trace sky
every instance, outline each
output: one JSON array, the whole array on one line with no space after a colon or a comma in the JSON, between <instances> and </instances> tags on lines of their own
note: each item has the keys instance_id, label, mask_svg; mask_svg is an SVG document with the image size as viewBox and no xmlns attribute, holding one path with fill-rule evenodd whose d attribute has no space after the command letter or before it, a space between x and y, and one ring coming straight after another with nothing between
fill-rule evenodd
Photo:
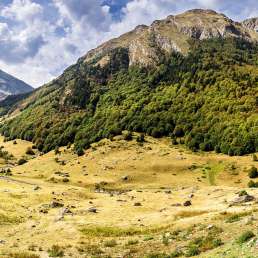
<instances>
[{"instance_id":1,"label":"sky","mask_svg":"<svg viewBox=\"0 0 258 258\"><path fill-rule=\"evenodd\" d=\"M153 21L157 19L161 19L171 14L177 14L189 9L198 8L204 8L213 9L225 14L234 20L239 21L248 18L258 16L258 0L0 0L0 69L1 69L21 79L30 84L34 87L38 87L60 75L65 68L76 62L78 58L84 55L91 49L111 38L116 37L132 29L140 24L144 24L148 25Z\"/></svg>"}]
</instances>

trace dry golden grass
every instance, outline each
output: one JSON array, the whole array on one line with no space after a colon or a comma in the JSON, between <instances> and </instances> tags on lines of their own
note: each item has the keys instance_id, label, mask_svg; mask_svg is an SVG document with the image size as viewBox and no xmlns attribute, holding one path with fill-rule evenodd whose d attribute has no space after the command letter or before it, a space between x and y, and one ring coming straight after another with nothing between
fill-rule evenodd
<instances>
[{"instance_id":1,"label":"dry golden grass","mask_svg":"<svg viewBox=\"0 0 258 258\"><path fill-rule=\"evenodd\" d=\"M223 241L231 241L234 235L227 233L232 232L236 234L242 226L243 218L247 218L252 215L257 216L257 204L250 207L229 207L229 202L237 196L237 192L245 188L249 180L246 172L249 167L256 164L251 156L239 157L231 157L209 153L192 153L180 146L171 146L168 139L155 139L148 137L146 142L141 146L134 141L127 142L118 137L114 141L104 140L96 144L81 157L77 157L71 149L61 148L58 156L53 152L30 159L26 164L12 167L13 176L6 178L0 178L0 239L6 240L5 244L0 245L0 257L6 258L10 252L19 254L34 246L32 254L45 258L53 245L65 246L65 257L83 257L88 249L92 255L113 256L130 253L131 257L143 257L147 253L156 252L169 253L188 240L187 234L197 237L206 233L208 224L214 224L224 228L221 234ZM14 155L14 161L24 156L27 148L32 144L19 139L15 145L11 142L4 142L0 137L0 145ZM237 223L227 223L227 219L236 214L241 214L241 220ZM54 201L62 203L64 207L54 208L48 206ZM113 239L118 243L111 247L103 244ZM249 193L258 197L258 190L246 189ZM60 215L65 206L73 213ZM191 199L192 206L184 208L183 203ZM63 182L63 177L65 173L69 173L69 182ZM96 207L98 213L92 213L87 210L92 207ZM170 233L173 241L162 236ZM178 229L182 232L177 235L171 234ZM127 245L131 241L136 243L132 245ZM128 180L122 180L126 175ZM134 205L139 202L141 206ZM201 226L196 228L196 223ZM7 165L2 162L2 166Z\"/></svg>"}]
</instances>

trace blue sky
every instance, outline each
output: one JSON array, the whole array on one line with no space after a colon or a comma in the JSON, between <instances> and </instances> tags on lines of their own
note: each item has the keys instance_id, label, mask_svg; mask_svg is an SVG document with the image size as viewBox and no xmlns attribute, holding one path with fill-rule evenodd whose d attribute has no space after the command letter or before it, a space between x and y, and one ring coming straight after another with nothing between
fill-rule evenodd
<instances>
[{"instance_id":1,"label":"blue sky","mask_svg":"<svg viewBox=\"0 0 258 258\"><path fill-rule=\"evenodd\" d=\"M74 63L80 56L84 55L87 51L105 41L132 29L139 24L150 24L153 20L164 18L170 14L176 14L184 11L188 9L199 8L210 8L224 13L231 18L235 20L240 21L246 18L258 16L258 0L0 0L0 69L10 73L37 87L49 81L60 74L66 67Z\"/></svg>"}]
</instances>

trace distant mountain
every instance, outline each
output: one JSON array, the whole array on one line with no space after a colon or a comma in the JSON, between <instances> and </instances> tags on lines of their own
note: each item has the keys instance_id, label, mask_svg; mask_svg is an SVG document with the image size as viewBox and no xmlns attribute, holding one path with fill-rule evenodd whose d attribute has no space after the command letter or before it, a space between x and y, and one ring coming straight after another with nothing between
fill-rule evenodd
<instances>
[{"instance_id":1,"label":"distant mountain","mask_svg":"<svg viewBox=\"0 0 258 258\"><path fill-rule=\"evenodd\" d=\"M0 100L2 100L6 98L7 96L12 95L16 95L29 92L33 90L33 87L32 87L24 82L16 78L1 70L0 71Z\"/></svg>"},{"instance_id":2,"label":"distant mountain","mask_svg":"<svg viewBox=\"0 0 258 258\"><path fill-rule=\"evenodd\" d=\"M61 146L73 143L77 153L82 154L84 148L89 147L91 143L107 137L111 138L125 130L141 132L155 137L170 136L174 144L183 143L193 150L209 151L213 150L231 155L241 155L258 151L258 67L257 63L258 49L258 34L253 23L245 22L241 23L233 21L224 15L211 10L195 9L175 16L171 15L163 20L155 21L149 26L143 25L138 26L132 31L109 41L90 51L75 64L66 69L61 76L26 96L19 98L12 98L0 104L2 114L8 113L12 118L1 124L1 132L8 139L20 138L34 142L38 149L46 152Z\"/></svg>"}]
</instances>

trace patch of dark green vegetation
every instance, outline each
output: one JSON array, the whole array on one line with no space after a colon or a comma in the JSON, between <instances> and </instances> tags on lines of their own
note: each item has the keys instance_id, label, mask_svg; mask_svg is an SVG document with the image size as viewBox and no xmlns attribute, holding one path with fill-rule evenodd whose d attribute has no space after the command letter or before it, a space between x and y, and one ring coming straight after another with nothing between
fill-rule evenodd
<instances>
[{"instance_id":1,"label":"patch of dark green vegetation","mask_svg":"<svg viewBox=\"0 0 258 258\"><path fill-rule=\"evenodd\" d=\"M247 231L243 232L239 237L238 236L237 243L242 244L246 242L255 237L255 234L251 231Z\"/></svg>"},{"instance_id":2,"label":"patch of dark green vegetation","mask_svg":"<svg viewBox=\"0 0 258 258\"><path fill-rule=\"evenodd\" d=\"M8 141L17 138L33 141L40 151L47 152L58 147L75 143L75 150L79 155L83 155L85 149L92 143L104 138L111 138L124 130L140 132L154 137L171 136L173 144L184 143L192 150L214 151L232 155L242 155L258 151L257 111L258 101L258 45L235 39L214 39L193 42L191 52L186 56L176 53L164 57L158 67L150 69L146 69L138 67L129 67L128 53L126 49L115 49L110 54L110 61L104 68L96 65L97 59L87 64L82 59L76 64L67 69L61 77L34 93L21 114L3 124L1 131ZM126 137L130 140L130 134Z\"/></svg>"}]
</instances>

